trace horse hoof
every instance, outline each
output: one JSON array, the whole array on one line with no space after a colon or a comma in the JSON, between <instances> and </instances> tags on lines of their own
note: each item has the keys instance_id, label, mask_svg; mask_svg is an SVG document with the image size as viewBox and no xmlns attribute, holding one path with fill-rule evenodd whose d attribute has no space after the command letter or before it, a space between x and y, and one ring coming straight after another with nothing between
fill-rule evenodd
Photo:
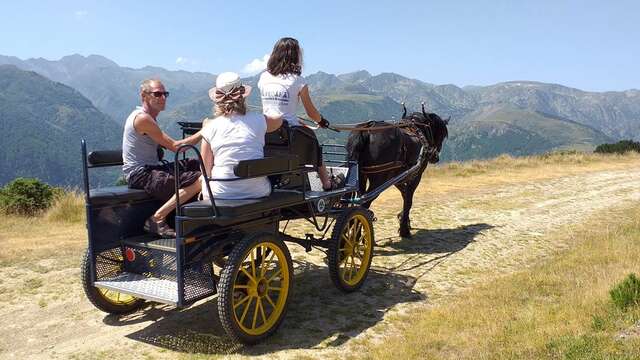
<instances>
[{"instance_id":1,"label":"horse hoof","mask_svg":"<svg viewBox=\"0 0 640 360\"><path fill-rule=\"evenodd\" d=\"M403 231L404 230L400 230L399 233L400 237L405 238L411 238L412 236L409 230Z\"/></svg>"}]
</instances>

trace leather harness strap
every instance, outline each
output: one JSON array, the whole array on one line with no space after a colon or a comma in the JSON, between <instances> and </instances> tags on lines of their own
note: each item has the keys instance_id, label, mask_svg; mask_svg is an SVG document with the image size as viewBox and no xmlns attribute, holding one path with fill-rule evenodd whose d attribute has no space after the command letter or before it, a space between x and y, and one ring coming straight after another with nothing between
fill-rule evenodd
<instances>
[{"instance_id":1,"label":"leather harness strap","mask_svg":"<svg viewBox=\"0 0 640 360\"><path fill-rule=\"evenodd\" d=\"M360 170L363 174L372 174L384 172L401 168L409 168L409 162L407 158L408 150L405 136L401 136L401 148L395 161L387 162L382 164L365 166L361 167ZM414 122L406 122L402 124L397 124L403 126L394 126L401 128L397 129L410 137L418 138L418 139L423 146L429 146L429 142L422 131L418 130L418 125L425 126L422 124L418 124ZM432 138L430 127L426 126L428 134Z\"/></svg>"}]
</instances>

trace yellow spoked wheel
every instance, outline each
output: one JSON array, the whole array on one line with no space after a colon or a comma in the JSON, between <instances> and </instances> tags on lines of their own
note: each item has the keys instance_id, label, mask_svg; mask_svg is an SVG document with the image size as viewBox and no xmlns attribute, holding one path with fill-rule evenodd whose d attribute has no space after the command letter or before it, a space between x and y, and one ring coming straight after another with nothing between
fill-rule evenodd
<instances>
[{"instance_id":1,"label":"yellow spoked wheel","mask_svg":"<svg viewBox=\"0 0 640 360\"><path fill-rule=\"evenodd\" d=\"M220 320L227 333L234 339L241 342L250 344L255 343L272 334L282 322L287 307L293 274L291 258L288 249L284 243L271 234L265 233L258 233L247 236L235 246L227 261L226 266L222 271L218 287L218 307Z\"/></svg>"},{"instance_id":2,"label":"yellow spoked wheel","mask_svg":"<svg viewBox=\"0 0 640 360\"><path fill-rule=\"evenodd\" d=\"M86 249L81 266L81 280L85 294L92 304L100 310L112 314L123 314L130 313L139 309L144 305L144 299L140 299L135 297L112 290L94 287L91 282L90 264L91 258L88 251ZM102 264L103 266L113 268L113 276L117 275L121 269L117 261L124 261L121 257L118 259L110 260L108 264ZM104 275L109 277L109 274Z\"/></svg>"},{"instance_id":3,"label":"yellow spoked wheel","mask_svg":"<svg viewBox=\"0 0 640 360\"><path fill-rule=\"evenodd\" d=\"M358 207L345 210L338 218L333 230L329 245L328 255L330 276L337 288L345 292L352 292L361 287L367 277L373 256L374 234L372 223L372 212Z\"/></svg>"}]
</instances>

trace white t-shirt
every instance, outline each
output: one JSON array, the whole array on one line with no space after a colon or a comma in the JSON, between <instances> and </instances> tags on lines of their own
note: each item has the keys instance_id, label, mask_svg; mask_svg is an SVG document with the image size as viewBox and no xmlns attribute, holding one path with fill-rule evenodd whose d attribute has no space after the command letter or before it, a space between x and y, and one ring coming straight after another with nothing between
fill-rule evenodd
<instances>
[{"instance_id":1,"label":"white t-shirt","mask_svg":"<svg viewBox=\"0 0 640 360\"><path fill-rule=\"evenodd\" d=\"M299 101L299 94L301 90L306 84L303 77L298 75L292 74L274 76L267 71L262 73L258 82L258 87L260 90L264 115L273 116L283 115L283 120L287 121L290 125L294 125L298 124L296 117L296 113Z\"/></svg>"},{"instance_id":2,"label":"white t-shirt","mask_svg":"<svg viewBox=\"0 0 640 360\"><path fill-rule=\"evenodd\" d=\"M266 120L262 114L254 113L248 113L244 115L234 115L230 117L221 116L208 121L202 132L203 138L210 144L214 157L214 165L211 172L211 177L221 179L236 178L232 168L242 160L260 159L264 157L265 134L267 129ZM210 184L214 199L243 199L264 197L269 195L271 191L271 186L267 176L233 181L211 181ZM202 177L202 192L204 199L209 199L209 195Z\"/></svg>"}]
</instances>

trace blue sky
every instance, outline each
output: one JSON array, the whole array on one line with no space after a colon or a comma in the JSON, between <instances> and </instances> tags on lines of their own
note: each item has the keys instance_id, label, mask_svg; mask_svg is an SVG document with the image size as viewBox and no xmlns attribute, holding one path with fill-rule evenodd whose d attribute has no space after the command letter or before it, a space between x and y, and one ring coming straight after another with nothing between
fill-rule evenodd
<instances>
[{"instance_id":1,"label":"blue sky","mask_svg":"<svg viewBox=\"0 0 640 360\"><path fill-rule=\"evenodd\" d=\"M73 53L103 55L123 66L136 68L151 65L172 69L218 73L224 71L250 72L248 64L260 65L278 38L289 35L298 38L304 48L305 74L323 71L336 74L365 69L372 73L393 72L435 84L486 85L508 80L531 80L556 83L593 91L622 90L640 87L640 28L638 24L640 1L353 1L290 1L286 0L270 1L91 1L41 1L3 1L0 5L0 54L22 58L41 57L54 60Z\"/></svg>"}]
</instances>

